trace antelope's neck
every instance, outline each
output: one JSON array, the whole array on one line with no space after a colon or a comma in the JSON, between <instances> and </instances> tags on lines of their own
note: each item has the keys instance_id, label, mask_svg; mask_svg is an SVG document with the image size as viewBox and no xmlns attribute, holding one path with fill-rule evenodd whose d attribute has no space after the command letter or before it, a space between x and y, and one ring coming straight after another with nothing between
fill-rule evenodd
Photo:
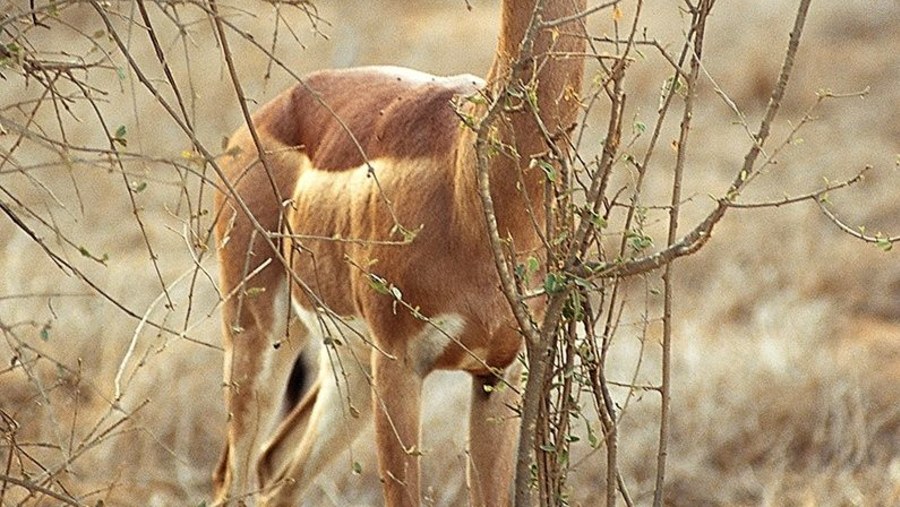
<instances>
[{"instance_id":1,"label":"antelope's neck","mask_svg":"<svg viewBox=\"0 0 900 507\"><path fill-rule=\"evenodd\" d=\"M549 151L545 136L560 137L574 123L579 109L578 98L582 84L585 31L581 20L571 21L549 29L541 29L536 32L530 44L523 44L539 0L504 0L502 8L501 29L493 63L488 74L487 89L492 98L498 96L506 85L520 91L524 87L531 89L536 101L536 109L514 99L505 113L495 123L501 149L490 158L491 192L501 237L512 237L519 251L538 247L535 226L543 227L545 214L544 201L546 173L537 167L528 168L533 158ZM477 167L473 133L469 132L460 140L457 185L465 221L474 220L483 223L483 208L477 194ZM537 14L541 20L550 21L572 16L585 9L585 0L544 0ZM473 113L478 117L484 114L483 109ZM565 142L559 142L559 146L564 149Z\"/></svg>"}]
</instances>

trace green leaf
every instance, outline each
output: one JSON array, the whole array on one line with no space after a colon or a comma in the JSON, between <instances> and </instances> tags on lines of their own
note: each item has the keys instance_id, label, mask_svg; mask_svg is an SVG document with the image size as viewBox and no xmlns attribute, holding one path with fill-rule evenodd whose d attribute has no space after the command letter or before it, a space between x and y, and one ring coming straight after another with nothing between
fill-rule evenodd
<instances>
[{"instance_id":1,"label":"green leaf","mask_svg":"<svg viewBox=\"0 0 900 507\"><path fill-rule=\"evenodd\" d=\"M566 319L580 321L584 318L583 305L579 291L573 291L567 299L566 303L563 309L563 315Z\"/></svg>"},{"instance_id":2,"label":"green leaf","mask_svg":"<svg viewBox=\"0 0 900 507\"><path fill-rule=\"evenodd\" d=\"M475 93L465 97L465 100L473 104L478 105L483 105L487 104L487 101L483 94L479 93Z\"/></svg>"},{"instance_id":3,"label":"green leaf","mask_svg":"<svg viewBox=\"0 0 900 507\"><path fill-rule=\"evenodd\" d=\"M19 57L22 51L22 47L15 42L11 42L5 45L7 52L11 55L17 58Z\"/></svg>"},{"instance_id":4,"label":"green leaf","mask_svg":"<svg viewBox=\"0 0 900 507\"><path fill-rule=\"evenodd\" d=\"M591 212L591 224L597 229L602 230L608 226L608 221L602 216L596 213Z\"/></svg>"},{"instance_id":5,"label":"green leaf","mask_svg":"<svg viewBox=\"0 0 900 507\"><path fill-rule=\"evenodd\" d=\"M352 470L354 474L359 475L362 473L362 467L360 463L355 461L354 461L352 465Z\"/></svg>"},{"instance_id":6,"label":"green leaf","mask_svg":"<svg viewBox=\"0 0 900 507\"><path fill-rule=\"evenodd\" d=\"M573 276L572 281L578 286L590 290L594 288L594 287L591 281L587 279L581 277Z\"/></svg>"},{"instance_id":7,"label":"green leaf","mask_svg":"<svg viewBox=\"0 0 900 507\"><path fill-rule=\"evenodd\" d=\"M628 232L629 244L634 250L639 251L645 250L653 245L653 241L652 237L644 235L641 231L633 231L629 233Z\"/></svg>"},{"instance_id":8,"label":"green leaf","mask_svg":"<svg viewBox=\"0 0 900 507\"><path fill-rule=\"evenodd\" d=\"M371 288L380 294L387 295L391 292L387 281L383 278L377 275L369 273L368 278L369 284Z\"/></svg>"},{"instance_id":9,"label":"green leaf","mask_svg":"<svg viewBox=\"0 0 900 507\"><path fill-rule=\"evenodd\" d=\"M127 147L127 141L126 137L127 131L126 127L124 125L120 125L116 130L113 138L113 142L120 144L124 147Z\"/></svg>"},{"instance_id":10,"label":"green leaf","mask_svg":"<svg viewBox=\"0 0 900 507\"><path fill-rule=\"evenodd\" d=\"M22 47L14 42L10 42L10 43L0 46L0 66L7 68L10 68L21 65L24 57Z\"/></svg>"},{"instance_id":11,"label":"green leaf","mask_svg":"<svg viewBox=\"0 0 900 507\"><path fill-rule=\"evenodd\" d=\"M566 281L564 275L557 273L548 273L545 278L544 284L544 288L547 293L550 294L558 293L564 291L566 287Z\"/></svg>"},{"instance_id":12,"label":"green leaf","mask_svg":"<svg viewBox=\"0 0 900 507\"><path fill-rule=\"evenodd\" d=\"M530 281L532 276L538 271L540 266L539 261L535 256L529 256L526 260L524 264L518 264L515 268L515 273L518 278L526 282L526 283Z\"/></svg>"},{"instance_id":13,"label":"green leaf","mask_svg":"<svg viewBox=\"0 0 900 507\"><path fill-rule=\"evenodd\" d=\"M546 176L547 180L554 184L557 180L557 175L556 168L550 163L544 160L537 160L537 165L542 169Z\"/></svg>"},{"instance_id":14,"label":"green leaf","mask_svg":"<svg viewBox=\"0 0 900 507\"><path fill-rule=\"evenodd\" d=\"M109 258L109 254L103 254L102 257L98 257L92 254L87 248L83 246L79 246L78 249L80 254L83 256L101 264L105 265Z\"/></svg>"},{"instance_id":15,"label":"green leaf","mask_svg":"<svg viewBox=\"0 0 900 507\"><path fill-rule=\"evenodd\" d=\"M585 426L586 426L588 442L591 448L597 448L599 443L598 437L589 421L585 421Z\"/></svg>"},{"instance_id":16,"label":"green leaf","mask_svg":"<svg viewBox=\"0 0 900 507\"><path fill-rule=\"evenodd\" d=\"M633 125L633 129L636 134L642 134L646 131L647 125L641 121L635 121Z\"/></svg>"},{"instance_id":17,"label":"green leaf","mask_svg":"<svg viewBox=\"0 0 900 507\"><path fill-rule=\"evenodd\" d=\"M526 273L526 269L524 264L516 264L514 272L515 276L519 279L524 279Z\"/></svg>"}]
</instances>

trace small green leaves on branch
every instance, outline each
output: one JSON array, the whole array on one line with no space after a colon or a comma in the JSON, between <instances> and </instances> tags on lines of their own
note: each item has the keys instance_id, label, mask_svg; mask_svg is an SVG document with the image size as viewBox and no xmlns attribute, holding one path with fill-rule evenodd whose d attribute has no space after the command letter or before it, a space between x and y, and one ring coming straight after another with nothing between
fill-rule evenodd
<instances>
[{"instance_id":1,"label":"small green leaves on branch","mask_svg":"<svg viewBox=\"0 0 900 507\"><path fill-rule=\"evenodd\" d=\"M647 130L647 125L643 122L639 120L635 120L632 126L633 133L636 135L641 135Z\"/></svg>"},{"instance_id":2,"label":"small green leaves on branch","mask_svg":"<svg viewBox=\"0 0 900 507\"><path fill-rule=\"evenodd\" d=\"M112 142L115 144L119 144L123 147L127 147L127 140L126 136L128 131L124 125L120 125L116 130L112 138Z\"/></svg>"},{"instance_id":3,"label":"small green leaves on branch","mask_svg":"<svg viewBox=\"0 0 900 507\"><path fill-rule=\"evenodd\" d=\"M516 265L515 274L517 279L527 285L530 281L532 277L538 270L540 266L538 259L533 256L527 258L525 263Z\"/></svg>"},{"instance_id":4,"label":"small green leaves on branch","mask_svg":"<svg viewBox=\"0 0 900 507\"><path fill-rule=\"evenodd\" d=\"M398 288L383 278L373 273L368 273L367 276L370 287L378 293L385 295L390 295L399 300L402 299L402 294Z\"/></svg>"},{"instance_id":5,"label":"small green leaves on branch","mask_svg":"<svg viewBox=\"0 0 900 507\"><path fill-rule=\"evenodd\" d=\"M546 293L551 294L559 293L564 291L566 287L566 276L561 273L548 273L545 278L543 286Z\"/></svg>"},{"instance_id":6,"label":"small green leaves on branch","mask_svg":"<svg viewBox=\"0 0 900 507\"><path fill-rule=\"evenodd\" d=\"M96 256L90 252L87 248L83 246L78 247L79 252L82 256L90 259L102 265L106 266L109 259L109 254L105 253L101 256Z\"/></svg>"},{"instance_id":7,"label":"small green leaves on branch","mask_svg":"<svg viewBox=\"0 0 900 507\"><path fill-rule=\"evenodd\" d=\"M24 52L22 47L18 44L14 42L9 43L4 45L0 45L0 67L5 68L11 68L15 66L21 66L24 58Z\"/></svg>"},{"instance_id":8,"label":"small green leaves on branch","mask_svg":"<svg viewBox=\"0 0 900 507\"><path fill-rule=\"evenodd\" d=\"M538 167L545 173L547 180L551 183L556 183L558 179L556 168L551 163L546 160L538 158L534 158L531 162L531 167Z\"/></svg>"},{"instance_id":9,"label":"small green leaves on branch","mask_svg":"<svg viewBox=\"0 0 900 507\"><path fill-rule=\"evenodd\" d=\"M872 166L866 166L853 177L854 178L839 182L832 182L826 179L825 186L818 190L808 193L795 196L787 196L779 200L751 203L742 203L736 202L729 197L726 203L729 208L755 208L778 207L803 201L810 200L817 200L820 204L824 204L828 203L828 195L830 191L848 187L860 182L864 179L865 173L872 169Z\"/></svg>"},{"instance_id":10,"label":"small green leaves on branch","mask_svg":"<svg viewBox=\"0 0 900 507\"><path fill-rule=\"evenodd\" d=\"M900 236L888 236L880 231L873 235L867 233L865 226L861 226L854 228L848 225L837 217L826 205L821 199L816 201L824 215L842 231L857 239L873 244L885 252L891 251L894 243L900 242Z\"/></svg>"},{"instance_id":11,"label":"small green leaves on branch","mask_svg":"<svg viewBox=\"0 0 900 507\"><path fill-rule=\"evenodd\" d=\"M651 236L646 235L640 230L632 230L627 233L628 242L632 249L637 252L640 252L653 246L653 240Z\"/></svg>"}]
</instances>

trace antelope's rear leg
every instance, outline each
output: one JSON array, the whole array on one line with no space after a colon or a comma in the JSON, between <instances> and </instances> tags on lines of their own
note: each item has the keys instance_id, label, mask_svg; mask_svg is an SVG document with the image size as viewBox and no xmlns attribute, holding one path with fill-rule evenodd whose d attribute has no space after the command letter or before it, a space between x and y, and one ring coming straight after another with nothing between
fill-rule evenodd
<instances>
[{"instance_id":1,"label":"antelope's rear leg","mask_svg":"<svg viewBox=\"0 0 900 507\"><path fill-rule=\"evenodd\" d=\"M263 441L280 418L283 389L287 382L293 362L304 339L305 332L299 324L289 325L287 285L272 273L264 271L255 279L253 287L265 288L253 297L235 298L226 302L223 311L224 345L225 351L224 386L228 420L225 451L214 477L216 482L216 504L222 504L244 497L256 491L254 466Z\"/></svg>"},{"instance_id":2,"label":"antelope's rear leg","mask_svg":"<svg viewBox=\"0 0 900 507\"><path fill-rule=\"evenodd\" d=\"M273 436L264 446L257 465L258 483L262 490L274 484L277 478L284 473L285 469L298 449L309 424L313 408L318 398L321 387L320 379L315 379L314 384L310 386L301 400L296 403L281 422Z\"/></svg>"},{"instance_id":3,"label":"antelope's rear leg","mask_svg":"<svg viewBox=\"0 0 900 507\"><path fill-rule=\"evenodd\" d=\"M467 468L467 481L469 489L469 505L474 507L510 506L511 491L515 469L515 455L519 426L519 420L512 408L517 406L519 397L514 388L518 388L521 371L521 364L517 362L506 370L503 380L490 376L473 376L472 385L469 430L469 460Z\"/></svg>"},{"instance_id":4,"label":"antelope's rear leg","mask_svg":"<svg viewBox=\"0 0 900 507\"><path fill-rule=\"evenodd\" d=\"M327 346L321 349L317 379L304 398L281 423L274 437L267 443L259 464L261 487L264 493L263 505L293 507L299 504L303 494L317 477L346 449L350 446L371 418L369 353L367 346L357 344L355 350L352 345ZM357 342L358 338L350 338L350 342Z\"/></svg>"}]
</instances>

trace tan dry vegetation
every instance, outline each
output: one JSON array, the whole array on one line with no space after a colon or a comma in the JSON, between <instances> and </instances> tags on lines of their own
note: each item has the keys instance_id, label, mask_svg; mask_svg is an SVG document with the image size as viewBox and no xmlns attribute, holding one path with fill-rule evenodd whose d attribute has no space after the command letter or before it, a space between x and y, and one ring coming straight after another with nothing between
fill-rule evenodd
<instances>
[{"instance_id":1,"label":"tan dry vegetation","mask_svg":"<svg viewBox=\"0 0 900 507\"><path fill-rule=\"evenodd\" d=\"M900 503L900 271L896 251L886 253L841 234L811 203L775 209L738 210L725 218L708 248L676 265L677 283L673 425L667 498L670 505L896 505ZM2 168L0 184L96 256L110 255L105 266L87 259L33 222L40 235L114 298L133 311L181 330L190 303L189 334L209 347L143 327L60 268L7 219L0 220L0 328L0 403L4 458L13 440L21 449L8 472L63 468L59 486L89 505L103 499L107 505L195 505L207 498L224 426L213 260L206 259L194 285L189 276L167 291L176 308L169 312L120 175L100 165L76 163L20 172ZM826 177L833 181L849 178L867 164L875 168L859 186L830 196L840 215L850 223L896 234L900 228L900 188L896 162L900 148L900 61L896 36L900 31L900 5L891 0L816 1L777 134L783 136L823 89L846 92L870 89L867 98L827 101L800 137L746 195L746 201L771 200L815 190ZM283 11L303 47L281 26L277 53L298 75L321 67L397 63L438 74L483 73L489 64L497 20L495 3L475 2L471 13L461 1L410 3L386 0L321 6L323 36L313 34L302 14ZM792 1L719 0L712 22L706 70L755 125L774 81L789 29ZM197 208L198 177L189 175L186 194L178 173L166 164L128 164L131 181L148 183L136 199L163 279L170 285L194 266L184 236L186 210ZM460 505L465 497L464 419L459 408L468 389L463 376L443 373L428 380L424 482L435 505ZM706 195L724 189L747 146L747 138L732 112L704 81L689 158L684 224L706 211ZM212 148L241 122L240 112L207 22L193 24L189 63L172 58L178 80L194 85L198 137ZM91 79L110 93L101 107L112 125L127 124L129 151L172 158L190 146L148 94L109 73ZM646 505L651 497L658 424L658 397L647 391L630 400L622 424L619 462L637 503ZM319 482L308 505L376 505L381 502L369 432ZM644 287L661 285L656 275L631 283L633 304L615 344L611 379L630 381L639 358ZM265 80L267 59L234 38L237 61L248 95L261 104L292 81L278 68ZM651 57L630 69L629 115L651 121L664 75ZM595 505L601 500L600 453L581 451L572 478L572 504ZM684 25L673 1L652 2L645 20L650 35L678 45ZM243 3L228 15L269 45L274 18L269 4ZM87 108L74 108L84 122L67 126L68 141L81 147L105 143ZM658 377L657 322L650 321L637 383L653 383ZM41 91L13 74L0 89L0 108ZM48 49L82 50L85 40L73 31L55 29L39 42ZM67 10L68 22L88 35L101 28L91 9ZM45 151L27 146L17 153L19 163L30 166L55 159ZM171 54L179 54L179 38L156 12L155 20ZM161 78L150 47L142 41L131 46L138 59ZM134 336L135 349L123 369L121 401L115 403L117 374ZM2 505L18 505L24 492L7 483ZM603 117L591 117L591 136L599 136ZM665 228L660 221L648 229L661 240ZM652 192L665 197L667 184L661 180ZM362 475L351 474L353 460L362 463ZM600 33L609 22L606 18L593 21ZM55 505L45 497L24 503ZM0 144L6 150L14 140L6 134ZM186 7L183 15L203 18Z\"/></svg>"}]
</instances>

